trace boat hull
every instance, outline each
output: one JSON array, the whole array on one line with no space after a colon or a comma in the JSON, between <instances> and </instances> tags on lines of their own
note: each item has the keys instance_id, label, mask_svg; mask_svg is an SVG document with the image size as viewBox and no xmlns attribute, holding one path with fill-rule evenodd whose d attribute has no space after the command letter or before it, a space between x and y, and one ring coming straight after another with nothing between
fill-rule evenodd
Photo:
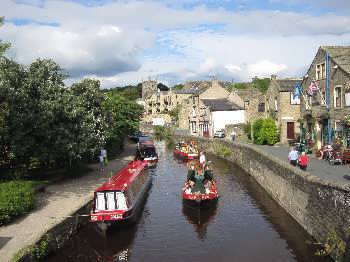
<instances>
[{"instance_id":1,"label":"boat hull","mask_svg":"<svg viewBox=\"0 0 350 262\"><path fill-rule=\"evenodd\" d=\"M198 154L191 154L185 153L179 150L175 149L174 148L173 154L174 152L174 156L183 160L191 160L198 159Z\"/></svg>"},{"instance_id":2,"label":"boat hull","mask_svg":"<svg viewBox=\"0 0 350 262\"><path fill-rule=\"evenodd\" d=\"M186 183L182 194L183 202L184 204L192 207L196 207L203 208L210 207L216 204L219 198L217 190L215 181L214 181L209 191L209 193L202 193L204 194L196 193L190 193L186 187Z\"/></svg>"}]
</instances>

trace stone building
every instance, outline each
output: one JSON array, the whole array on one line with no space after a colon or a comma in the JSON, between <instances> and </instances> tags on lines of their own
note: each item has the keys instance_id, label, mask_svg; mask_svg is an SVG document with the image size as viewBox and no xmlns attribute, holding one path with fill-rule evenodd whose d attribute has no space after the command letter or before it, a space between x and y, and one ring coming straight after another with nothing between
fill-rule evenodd
<instances>
[{"instance_id":1,"label":"stone building","mask_svg":"<svg viewBox=\"0 0 350 262\"><path fill-rule=\"evenodd\" d=\"M266 116L265 99L266 101L265 96L262 92L257 89L252 87L252 86L247 87L249 88L243 89L239 89L235 90L231 93L229 97L231 101L235 102L235 100L232 96L237 95L243 102L243 107L245 111L246 115L246 118L247 122L252 122L260 118L265 118Z\"/></svg>"},{"instance_id":2,"label":"stone building","mask_svg":"<svg viewBox=\"0 0 350 262\"><path fill-rule=\"evenodd\" d=\"M277 75L272 75L269 87L266 93L266 116L274 119L278 128L280 132L280 142L283 143L293 142L299 135L299 131L300 129L298 120L300 119L300 98L293 98L293 92L294 88L297 83L301 83L302 79L277 79Z\"/></svg>"},{"instance_id":3,"label":"stone building","mask_svg":"<svg viewBox=\"0 0 350 262\"><path fill-rule=\"evenodd\" d=\"M207 136L212 136L215 131L220 129L224 129L226 125L233 124L240 124L245 123L245 113L242 106L243 102L238 95L232 95L230 98L230 93L224 88L220 84L218 80L213 80L210 87L205 90L196 89L196 91L192 93L190 97L184 100L181 106L179 117L179 128L189 130L192 135Z\"/></svg>"},{"instance_id":4,"label":"stone building","mask_svg":"<svg viewBox=\"0 0 350 262\"><path fill-rule=\"evenodd\" d=\"M165 123L171 123L172 119L169 113L171 111L182 104L183 100L191 96L196 89L192 88L191 89L179 90L174 91L170 89L170 90L163 85L152 80L142 82L142 98L144 107L144 111L143 122L147 123L151 123L155 121L155 119L163 119Z\"/></svg>"},{"instance_id":5,"label":"stone building","mask_svg":"<svg viewBox=\"0 0 350 262\"><path fill-rule=\"evenodd\" d=\"M327 143L333 143L337 137L346 147L350 147L350 134L349 123L346 118L350 113L350 46L320 46L303 80L302 85L304 91L301 97L301 129L302 135L305 139L313 141L318 148ZM312 96L306 93L313 81L318 87L318 91L314 92Z\"/></svg>"}]
</instances>

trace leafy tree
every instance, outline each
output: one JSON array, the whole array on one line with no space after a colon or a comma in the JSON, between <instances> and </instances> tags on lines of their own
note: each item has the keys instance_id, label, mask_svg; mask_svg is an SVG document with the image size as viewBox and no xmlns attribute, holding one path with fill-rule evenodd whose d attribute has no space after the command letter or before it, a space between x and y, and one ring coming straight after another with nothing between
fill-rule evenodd
<instances>
[{"instance_id":1,"label":"leafy tree","mask_svg":"<svg viewBox=\"0 0 350 262\"><path fill-rule=\"evenodd\" d=\"M184 89L185 86L182 84L176 84L178 85L174 85L172 88L172 90L180 90Z\"/></svg>"},{"instance_id":2,"label":"leafy tree","mask_svg":"<svg viewBox=\"0 0 350 262\"><path fill-rule=\"evenodd\" d=\"M135 100L142 97L142 85L140 82L137 86L130 85L123 87L118 87L104 91L107 93L111 93L118 94L126 98L131 100Z\"/></svg>"},{"instance_id":3,"label":"leafy tree","mask_svg":"<svg viewBox=\"0 0 350 262\"><path fill-rule=\"evenodd\" d=\"M0 39L0 55L1 57L10 46L10 44L8 43L3 43ZM3 24L4 17L0 17L0 26L4 25Z\"/></svg>"},{"instance_id":4,"label":"leafy tree","mask_svg":"<svg viewBox=\"0 0 350 262\"><path fill-rule=\"evenodd\" d=\"M257 79L259 78L255 79L254 79L252 83L253 87L259 90L264 93L266 92L268 88L270 83L270 79L269 78Z\"/></svg>"},{"instance_id":5,"label":"leafy tree","mask_svg":"<svg viewBox=\"0 0 350 262\"><path fill-rule=\"evenodd\" d=\"M170 117L171 115L172 120L175 120L177 122L179 120L179 116L180 108L178 104L175 108L170 111L169 112Z\"/></svg>"},{"instance_id":6,"label":"leafy tree","mask_svg":"<svg viewBox=\"0 0 350 262\"><path fill-rule=\"evenodd\" d=\"M139 105L135 102L127 99L119 94L111 93L107 93L107 95L103 105L104 110L106 113L108 125L108 129L106 135L106 140L109 151L120 148L122 146L123 142L125 136L138 129L139 122L143 112L143 107Z\"/></svg>"}]
</instances>

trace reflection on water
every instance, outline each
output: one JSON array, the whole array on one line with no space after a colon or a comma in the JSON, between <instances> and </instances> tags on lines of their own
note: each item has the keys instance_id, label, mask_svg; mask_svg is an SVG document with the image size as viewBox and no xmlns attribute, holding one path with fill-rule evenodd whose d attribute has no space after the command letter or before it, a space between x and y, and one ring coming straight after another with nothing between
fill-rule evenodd
<instances>
[{"instance_id":1,"label":"reflection on water","mask_svg":"<svg viewBox=\"0 0 350 262\"><path fill-rule=\"evenodd\" d=\"M329 258L321 258L314 256L314 250L311 244L313 240L284 210L280 208L252 178L240 169L228 162L209 156L214 164L214 172L220 196L217 206L213 209L203 210L189 208L182 203L181 190L187 174L186 164L175 160L171 151L167 151L166 147L157 145L160 160L154 171L153 185L141 216L137 224L130 227L117 229L104 236L95 231L92 224L85 227L55 255L51 257L48 261L144 261L170 262L185 261L194 262L241 261L277 262L296 261L329 261Z\"/></svg>"},{"instance_id":2,"label":"reflection on water","mask_svg":"<svg viewBox=\"0 0 350 262\"><path fill-rule=\"evenodd\" d=\"M214 218L217 212L217 207L215 206L211 207L213 208L206 209L194 208L183 205L182 211L184 215L188 222L194 226L196 232L197 232L199 240L205 240L206 238L207 228L208 226Z\"/></svg>"}]
</instances>

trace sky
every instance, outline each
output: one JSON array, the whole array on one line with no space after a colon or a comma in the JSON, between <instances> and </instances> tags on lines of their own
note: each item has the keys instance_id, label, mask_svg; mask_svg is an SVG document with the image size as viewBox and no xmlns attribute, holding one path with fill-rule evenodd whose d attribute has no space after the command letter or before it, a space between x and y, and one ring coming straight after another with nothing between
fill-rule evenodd
<instances>
[{"instance_id":1,"label":"sky","mask_svg":"<svg viewBox=\"0 0 350 262\"><path fill-rule=\"evenodd\" d=\"M320 45L350 45L350 0L203 0L156 0L150 1L132 0L128 1L118 0L0 0L0 16L5 16L5 23L0 29L0 39L13 45L6 55L22 64L28 65L37 58L52 58L70 75L67 84L89 77L99 79L103 88L135 84L143 80L154 79L169 85L180 83L190 80L208 80L215 77L221 80L238 82L247 81L256 76L264 78L276 73L279 78L299 78L304 75Z\"/></svg>"}]
</instances>

